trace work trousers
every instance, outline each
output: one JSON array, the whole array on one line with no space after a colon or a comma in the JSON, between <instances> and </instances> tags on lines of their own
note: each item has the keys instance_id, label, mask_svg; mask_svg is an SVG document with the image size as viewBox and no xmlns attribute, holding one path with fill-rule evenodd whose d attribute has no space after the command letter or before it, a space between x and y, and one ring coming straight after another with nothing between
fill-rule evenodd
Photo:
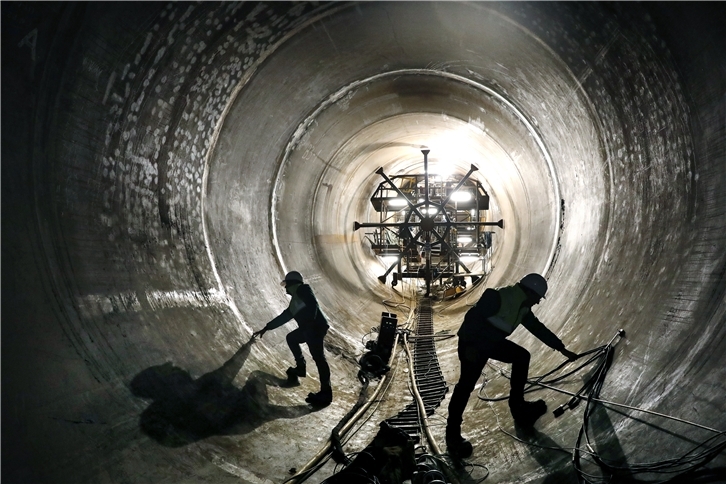
<instances>
[{"instance_id":1,"label":"work trousers","mask_svg":"<svg viewBox=\"0 0 726 484\"><path fill-rule=\"evenodd\" d=\"M325 357L324 350L324 338L327 332L328 328L327 326L322 329L308 330L304 330L299 327L288 334L286 338L289 347L294 357L296 362L304 362L301 344L306 343L318 370L321 386L321 390L327 390L331 389L330 374L330 369Z\"/></svg>"},{"instance_id":2,"label":"work trousers","mask_svg":"<svg viewBox=\"0 0 726 484\"><path fill-rule=\"evenodd\" d=\"M471 393L480 377L485 365L490 358L499 361L512 364L510 384L510 403L517 403L524 400L524 389L527 379L530 354L526 349L506 339L486 340L473 343L459 340L458 353L461 368L459 381L455 386L448 410L447 431L459 434L465 408Z\"/></svg>"}]
</instances>

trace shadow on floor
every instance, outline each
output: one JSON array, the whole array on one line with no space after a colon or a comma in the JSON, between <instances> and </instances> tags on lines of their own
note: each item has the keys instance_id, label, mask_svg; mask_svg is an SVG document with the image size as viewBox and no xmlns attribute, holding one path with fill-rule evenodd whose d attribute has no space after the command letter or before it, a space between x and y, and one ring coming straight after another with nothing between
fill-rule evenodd
<instances>
[{"instance_id":1,"label":"shadow on floor","mask_svg":"<svg viewBox=\"0 0 726 484\"><path fill-rule=\"evenodd\" d=\"M726 467L716 467L714 468L709 468L696 470L673 478L665 482L668 484L697 484L718 483L722 483L726 482Z\"/></svg>"},{"instance_id":2,"label":"shadow on floor","mask_svg":"<svg viewBox=\"0 0 726 484\"><path fill-rule=\"evenodd\" d=\"M140 415L140 427L144 433L165 446L180 447L214 435L239 435L248 433L265 422L280 418L297 418L313 411L309 405L283 406L270 404L267 391L268 386L286 387L293 386L286 380L259 370L251 373L242 388L235 386L233 381L249 355L253 339L244 345L221 367L194 380L187 371L168 363L148 368L135 376L128 387L135 396L154 401Z\"/></svg>"},{"instance_id":3,"label":"shadow on floor","mask_svg":"<svg viewBox=\"0 0 726 484\"><path fill-rule=\"evenodd\" d=\"M540 483L543 484L575 484L579 483L576 473L570 464L571 460L569 450L562 447L549 437L533 428L523 428L515 423L514 427L516 436L523 441L532 444L529 448L532 456L548 474Z\"/></svg>"},{"instance_id":4,"label":"shadow on floor","mask_svg":"<svg viewBox=\"0 0 726 484\"><path fill-rule=\"evenodd\" d=\"M596 465L586 452L582 453L581 463L584 467L583 471L604 482L624 483L644 482L635 480L629 471L626 457L611 421L604 408L597 404L590 414L590 424L599 431L597 441L592 443L598 451L599 457L608 463L609 467L600 467ZM578 483L578 473L572 465L572 450L570 445L565 449L549 437L533 428L528 429L520 427L515 422L515 433L520 439L531 444L530 449L532 455L544 469L550 472L541 482L541 484L553 484Z\"/></svg>"}]
</instances>

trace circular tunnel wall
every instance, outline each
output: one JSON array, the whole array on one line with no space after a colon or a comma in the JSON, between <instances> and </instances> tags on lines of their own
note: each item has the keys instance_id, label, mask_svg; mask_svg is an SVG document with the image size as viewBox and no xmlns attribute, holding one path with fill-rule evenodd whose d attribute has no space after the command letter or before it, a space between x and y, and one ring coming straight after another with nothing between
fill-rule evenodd
<instances>
[{"instance_id":1,"label":"circular tunnel wall","mask_svg":"<svg viewBox=\"0 0 726 484\"><path fill-rule=\"evenodd\" d=\"M422 148L431 149L429 161L464 175L470 168L492 197L491 220L503 219L489 277L457 300L433 304L436 330L451 335L484 288L510 284L531 271L545 274L551 291L535 313L576 352L608 342L618 328L625 329L607 389L607 398L723 429L725 214L724 113L723 7L702 7L688 15L677 7L580 3L358 3L57 4L44 12L23 2L3 11L3 55L15 63L3 72L3 453L3 476L14 482L178 482L209 478L219 482L283 482L292 465L302 466L358 397L357 360L364 351L361 341L391 307L404 319L419 295L414 283L395 288L377 281L384 269L353 222L374 218L369 199L379 182L378 167L391 175L422 169ZM315 390L315 374L294 392L274 384L291 362L284 340L289 327L268 334L247 353L238 351L251 335L288 305L279 280L292 268L304 273L332 324L326 345L334 376L335 404L311 413L300 396ZM498 431L505 406L490 408L472 396L463 428L490 469L490 482L568 482L574 479L568 454L542 454ZM642 441L656 442L664 459L705 436L689 427L662 433L619 413L597 422L607 444L633 463L654 453ZM232 412L226 400L200 401L208 423L184 434L160 429L158 416L178 415L170 398L238 364L228 387L244 410ZM568 449L581 423L572 415L570 420L547 419L538 424L537 443ZM521 329L512 338L532 351L532 374L558 365L558 356ZM455 337L437 344L447 384L458 379ZM400 378L372 423L390 416L410 398ZM354 443L364 447L374 428L362 430ZM550 391L544 398L553 402L564 397ZM696 24L703 36L685 35ZM445 419L446 399L436 414Z\"/></svg>"}]
</instances>

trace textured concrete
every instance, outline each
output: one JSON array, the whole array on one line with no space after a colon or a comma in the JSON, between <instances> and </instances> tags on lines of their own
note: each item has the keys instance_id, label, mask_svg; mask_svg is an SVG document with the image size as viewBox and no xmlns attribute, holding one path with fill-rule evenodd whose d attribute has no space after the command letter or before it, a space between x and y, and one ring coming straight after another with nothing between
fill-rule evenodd
<instances>
[{"instance_id":1,"label":"textured concrete","mask_svg":"<svg viewBox=\"0 0 726 484\"><path fill-rule=\"evenodd\" d=\"M368 199L380 180L375 169L391 174L422 167L421 146L431 148L430 161L465 173L471 163L492 198L491 219L504 218L507 228L497 231L491 287L511 282L531 270L547 274L552 292L535 312L576 352L606 343L619 327L626 330L602 396L726 431L726 189L726 20L723 3L462 3L452 2L276 3L2 3L2 479L9 483L103 483L282 482L312 457L358 397L357 365L365 337L386 309L406 320L416 288L382 286L376 278L383 270L352 223L373 217ZM315 412L303 405L304 395L317 389L317 372L292 389L279 381L290 361L284 338L292 323L245 347L250 335L287 306L278 280L290 268L303 272L332 322L327 349L333 373L335 404ZM489 482L576 482L569 453L523 445L500 430L515 432L504 402L490 405L472 396L463 428L476 447L472 462L489 466ZM698 428L623 411L599 415L595 424L604 453L631 464L676 457L712 433ZM394 368L390 391L344 448L348 453L363 449L380 423L410 401L403 364ZM536 443L567 450L576 442L582 408L555 419L550 412L537 424ZM453 302L435 304L435 329L452 335L483 286ZM532 375L559 365L562 358L520 329L513 337L533 354ZM447 383L457 381L456 338L437 344ZM489 367L487 393L505 392L505 382ZM441 439L448 397L432 419L434 433ZM554 408L568 398L549 389L539 393ZM330 462L308 482L320 482L336 469ZM723 454L707 466L711 476L726 466ZM565 388L577 390L578 377Z\"/></svg>"}]
</instances>

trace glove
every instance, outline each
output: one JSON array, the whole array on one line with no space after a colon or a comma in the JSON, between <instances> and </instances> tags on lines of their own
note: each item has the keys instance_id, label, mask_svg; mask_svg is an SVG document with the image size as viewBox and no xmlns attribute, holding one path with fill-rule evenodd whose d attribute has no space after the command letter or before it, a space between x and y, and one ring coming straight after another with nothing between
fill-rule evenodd
<instances>
[{"instance_id":1,"label":"glove","mask_svg":"<svg viewBox=\"0 0 726 484\"><path fill-rule=\"evenodd\" d=\"M559 352L562 354L566 357L567 357L569 361L574 361L576 360L581 356L576 353L570 351L565 348L564 348Z\"/></svg>"},{"instance_id":2,"label":"glove","mask_svg":"<svg viewBox=\"0 0 726 484\"><path fill-rule=\"evenodd\" d=\"M266 326L265 328L264 326L263 328L257 331L252 334L252 338L258 337L261 338L267 330Z\"/></svg>"}]
</instances>

